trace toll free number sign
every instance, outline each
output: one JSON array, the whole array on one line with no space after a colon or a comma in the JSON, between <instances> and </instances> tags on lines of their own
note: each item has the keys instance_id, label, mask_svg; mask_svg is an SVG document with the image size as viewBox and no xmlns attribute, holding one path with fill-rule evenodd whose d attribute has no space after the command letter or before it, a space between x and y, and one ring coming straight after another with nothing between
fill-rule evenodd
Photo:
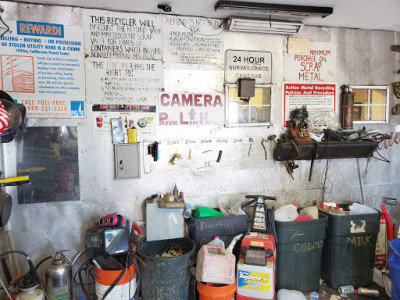
<instances>
[{"instance_id":1,"label":"toll free number sign","mask_svg":"<svg viewBox=\"0 0 400 300\"><path fill-rule=\"evenodd\" d=\"M255 79L256 84L262 84L271 83L272 74L271 69L272 59L272 55L270 52L254 51L244 51L228 50L226 52L225 75L226 82L233 84L237 83L238 79L242 78L246 78Z\"/></svg>"}]
</instances>

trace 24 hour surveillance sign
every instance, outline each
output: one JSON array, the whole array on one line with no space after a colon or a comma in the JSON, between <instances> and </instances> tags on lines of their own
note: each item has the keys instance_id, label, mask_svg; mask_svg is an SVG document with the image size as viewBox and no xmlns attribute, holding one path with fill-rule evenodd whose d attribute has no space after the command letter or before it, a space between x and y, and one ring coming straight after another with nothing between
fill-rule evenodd
<instances>
[{"instance_id":1,"label":"24 hour surveillance sign","mask_svg":"<svg viewBox=\"0 0 400 300\"><path fill-rule=\"evenodd\" d=\"M255 79L255 84L264 84L271 83L272 74L271 69L272 59L272 55L270 52L256 51L248 51L226 50L225 77L227 83L236 84L239 79L243 78L250 79Z\"/></svg>"}]
</instances>

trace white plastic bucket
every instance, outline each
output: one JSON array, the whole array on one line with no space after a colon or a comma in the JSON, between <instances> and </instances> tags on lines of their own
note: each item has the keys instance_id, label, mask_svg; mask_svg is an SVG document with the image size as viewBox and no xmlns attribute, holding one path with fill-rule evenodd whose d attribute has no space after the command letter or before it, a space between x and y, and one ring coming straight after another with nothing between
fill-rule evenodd
<instances>
[{"instance_id":1,"label":"white plastic bucket","mask_svg":"<svg viewBox=\"0 0 400 300\"><path fill-rule=\"evenodd\" d=\"M135 278L130 281L130 282L120 285L116 285L107 296L104 300L127 300L132 299L136 291L137 286L136 277ZM97 298L101 300L106 292L108 290L109 286L103 285L96 282L95 287Z\"/></svg>"}]
</instances>

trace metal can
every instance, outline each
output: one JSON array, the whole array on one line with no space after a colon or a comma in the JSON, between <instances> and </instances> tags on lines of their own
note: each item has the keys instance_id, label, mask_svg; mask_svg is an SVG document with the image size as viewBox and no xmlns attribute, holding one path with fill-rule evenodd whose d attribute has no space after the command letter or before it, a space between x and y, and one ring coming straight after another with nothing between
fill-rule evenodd
<instances>
[{"instance_id":1,"label":"metal can","mask_svg":"<svg viewBox=\"0 0 400 300\"><path fill-rule=\"evenodd\" d=\"M378 298L380 295L379 291L375 289L363 288L358 288L358 294L360 295L372 297Z\"/></svg>"},{"instance_id":2,"label":"metal can","mask_svg":"<svg viewBox=\"0 0 400 300\"><path fill-rule=\"evenodd\" d=\"M338 289L339 294L343 295L350 294L354 294L355 292L354 287L351 285L347 285L343 286L339 286Z\"/></svg>"}]
</instances>

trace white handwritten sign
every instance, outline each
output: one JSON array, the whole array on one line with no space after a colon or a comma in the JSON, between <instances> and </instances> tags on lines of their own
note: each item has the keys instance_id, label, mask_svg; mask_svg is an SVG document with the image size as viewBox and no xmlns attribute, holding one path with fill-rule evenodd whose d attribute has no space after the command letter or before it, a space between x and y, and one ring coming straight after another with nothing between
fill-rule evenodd
<instances>
[{"instance_id":1,"label":"white handwritten sign","mask_svg":"<svg viewBox=\"0 0 400 300\"><path fill-rule=\"evenodd\" d=\"M159 111L159 125L211 125L224 124L224 113L223 94L215 93L162 93L160 96Z\"/></svg>"},{"instance_id":2,"label":"white handwritten sign","mask_svg":"<svg viewBox=\"0 0 400 300\"><path fill-rule=\"evenodd\" d=\"M150 14L144 14L120 13L109 11L83 9L82 16L85 34L85 48L89 57L97 58L145 60L158 60L162 59L162 16Z\"/></svg>"},{"instance_id":3,"label":"white handwritten sign","mask_svg":"<svg viewBox=\"0 0 400 300\"><path fill-rule=\"evenodd\" d=\"M133 60L113 59L105 60L93 58L86 58L86 73L88 85L87 88L87 99L90 104L144 104L157 105L159 92L163 92L163 71L161 61L155 60Z\"/></svg>"},{"instance_id":4,"label":"white handwritten sign","mask_svg":"<svg viewBox=\"0 0 400 300\"><path fill-rule=\"evenodd\" d=\"M254 51L246 51L226 50L225 76L227 83L237 83L239 78L254 78L256 83L263 84L271 82L271 73L272 56L270 52Z\"/></svg>"},{"instance_id":5,"label":"white handwritten sign","mask_svg":"<svg viewBox=\"0 0 400 300\"><path fill-rule=\"evenodd\" d=\"M172 16L164 16L164 58L165 62L170 63L219 65L223 63L223 30L220 26L222 20L190 17Z\"/></svg>"},{"instance_id":6,"label":"white handwritten sign","mask_svg":"<svg viewBox=\"0 0 400 300\"><path fill-rule=\"evenodd\" d=\"M336 43L326 42L314 42L309 44L309 53L306 55L302 54L288 55L284 55L284 81L301 81L316 82L320 81L327 82L331 82L336 80Z\"/></svg>"}]
</instances>

